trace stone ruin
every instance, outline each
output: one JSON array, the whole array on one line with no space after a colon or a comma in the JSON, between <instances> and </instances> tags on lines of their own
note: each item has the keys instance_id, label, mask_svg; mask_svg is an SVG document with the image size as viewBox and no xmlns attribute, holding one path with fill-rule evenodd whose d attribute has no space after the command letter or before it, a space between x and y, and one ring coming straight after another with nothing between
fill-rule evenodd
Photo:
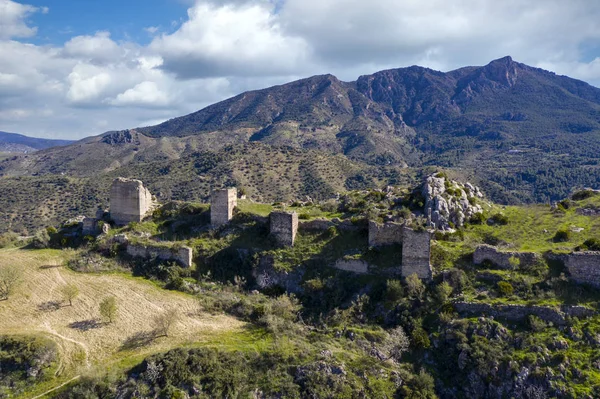
<instances>
[{"instance_id":1,"label":"stone ruin","mask_svg":"<svg viewBox=\"0 0 600 399\"><path fill-rule=\"evenodd\" d=\"M186 268L192 267L193 261L193 249L187 246L174 247L174 248L161 247L157 245L128 244L126 251L129 256L138 257L145 259L151 259L156 258L161 260L174 261Z\"/></svg>"},{"instance_id":2,"label":"stone ruin","mask_svg":"<svg viewBox=\"0 0 600 399\"><path fill-rule=\"evenodd\" d=\"M272 212L270 215L270 233L279 246L293 246L296 236L298 228L298 214L295 212Z\"/></svg>"},{"instance_id":3,"label":"stone ruin","mask_svg":"<svg viewBox=\"0 0 600 399\"><path fill-rule=\"evenodd\" d=\"M125 225L131 222L141 222L146 215L153 207L153 201L151 193L145 188L140 180L122 178L118 178L113 181L110 192L110 216L116 225Z\"/></svg>"},{"instance_id":4,"label":"stone ruin","mask_svg":"<svg viewBox=\"0 0 600 399\"><path fill-rule=\"evenodd\" d=\"M228 223L233 217L233 211L237 204L237 188L229 188L227 189L214 190L211 194L211 206L210 210L211 222L211 226L218 227Z\"/></svg>"},{"instance_id":5,"label":"stone ruin","mask_svg":"<svg viewBox=\"0 0 600 399\"><path fill-rule=\"evenodd\" d=\"M501 251L497 248L489 245L479 245L476 249L473 255L473 262L475 265L479 265L486 261L490 262L499 268L508 270L512 269L511 258L518 259L518 266L531 266L541 260L541 258L537 253L529 252Z\"/></svg>"},{"instance_id":6,"label":"stone ruin","mask_svg":"<svg viewBox=\"0 0 600 399\"><path fill-rule=\"evenodd\" d=\"M379 224L374 221L369 221L368 232L368 243L370 247L385 246L385 245L402 244L403 240L403 231L404 225L399 223L389 222L383 224Z\"/></svg>"},{"instance_id":7,"label":"stone ruin","mask_svg":"<svg viewBox=\"0 0 600 399\"><path fill-rule=\"evenodd\" d=\"M577 283L582 284L588 284L598 288L600 288L600 252L592 251L583 251L581 252L575 252L563 256L564 263L568 270L572 280Z\"/></svg>"},{"instance_id":8,"label":"stone ruin","mask_svg":"<svg viewBox=\"0 0 600 399\"><path fill-rule=\"evenodd\" d=\"M426 230L420 231L414 230L406 226L403 231L402 258L401 273L402 277L407 277L412 274L416 273L419 278L429 280L432 278L432 270L430 262L431 240L431 236L430 232Z\"/></svg>"},{"instance_id":9,"label":"stone ruin","mask_svg":"<svg viewBox=\"0 0 600 399\"><path fill-rule=\"evenodd\" d=\"M412 229L404 224L389 222L382 224L371 221L369 223L369 246L373 247L391 245L402 245L402 254L401 263L399 266L401 277L407 277L415 272L419 278L427 280L432 279L432 270L430 262L431 234L428 230L419 231Z\"/></svg>"}]
</instances>

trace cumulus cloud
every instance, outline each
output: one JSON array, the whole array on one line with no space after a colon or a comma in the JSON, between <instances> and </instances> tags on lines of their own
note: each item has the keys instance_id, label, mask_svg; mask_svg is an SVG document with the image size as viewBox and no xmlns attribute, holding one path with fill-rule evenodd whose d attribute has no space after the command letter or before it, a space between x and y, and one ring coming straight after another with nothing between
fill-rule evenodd
<instances>
[{"instance_id":1,"label":"cumulus cloud","mask_svg":"<svg viewBox=\"0 0 600 399\"><path fill-rule=\"evenodd\" d=\"M263 3L249 4L231 4L219 5L199 3L188 11L188 20L174 33L156 38L149 47L164 58L163 68L182 78L225 76L266 76L276 74L287 74L297 71L299 66L309 62L309 47L303 38L285 34L272 8Z\"/></svg>"},{"instance_id":2,"label":"cumulus cloud","mask_svg":"<svg viewBox=\"0 0 600 399\"><path fill-rule=\"evenodd\" d=\"M69 38L63 45L36 45L29 40L37 31L27 19L34 13L43 13L49 10L8 0L0 1L0 129L47 137L79 138L109 130L146 125L189 113L215 102L247 90L261 88L320 73L332 73L345 81L383 69L417 64L441 70L448 70L467 65L483 65L496 58L511 54L515 60L581 79L600 86L600 59L593 44L600 41L600 2L585 0L455 0L371 0L201 0L191 1L186 19L171 24L168 20L139 32L153 37L149 45L113 39L108 31L89 32Z\"/></svg>"},{"instance_id":3,"label":"cumulus cloud","mask_svg":"<svg viewBox=\"0 0 600 399\"><path fill-rule=\"evenodd\" d=\"M33 13L38 12L47 13L48 9L44 7L41 8L15 2L11 0L0 0L0 39L6 39L18 37L30 37L35 35L37 31L37 27L31 27L27 25L26 18Z\"/></svg>"}]
</instances>

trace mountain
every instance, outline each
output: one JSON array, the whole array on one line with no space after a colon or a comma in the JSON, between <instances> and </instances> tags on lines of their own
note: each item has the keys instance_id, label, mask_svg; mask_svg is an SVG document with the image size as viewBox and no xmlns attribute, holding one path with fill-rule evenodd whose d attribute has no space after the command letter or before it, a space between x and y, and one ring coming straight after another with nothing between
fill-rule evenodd
<instances>
[{"instance_id":1,"label":"mountain","mask_svg":"<svg viewBox=\"0 0 600 399\"><path fill-rule=\"evenodd\" d=\"M11 153L26 153L49 148L59 146L65 146L73 143L73 141L67 140L59 140L36 138L14 133L11 133L0 131L0 152Z\"/></svg>"},{"instance_id":2,"label":"mountain","mask_svg":"<svg viewBox=\"0 0 600 399\"><path fill-rule=\"evenodd\" d=\"M441 168L475 182L496 202L506 203L549 202L567 196L574 187L600 187L600 90L584 82L516 62L507 56L480 67L464 67L447 73L417 66L387 70L359 77L355 82L344 82L331 75L316 76L261 90L246 92L193 113L153 126L110 132L65 146L52 148L0 161L0 187L27 190L25 178L64 175L92 185L118 175L141 178L164 199L206 199L211 186L233 184L246 188L249 195L267 201L287 200L307 195L325 199L341 190L410 181L425 171ZM75 201L69 209L70 213L88 211ZM45 215L54 219L56 209ZM47 204L36 209L55 209Z\"/></svg>"}]
</instances>

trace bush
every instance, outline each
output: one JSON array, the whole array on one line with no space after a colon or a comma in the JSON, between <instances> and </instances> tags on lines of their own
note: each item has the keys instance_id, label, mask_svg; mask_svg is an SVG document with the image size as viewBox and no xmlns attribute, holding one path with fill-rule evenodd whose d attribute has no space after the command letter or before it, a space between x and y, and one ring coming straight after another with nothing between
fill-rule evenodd
<instances>
[{"instance_id":1,"label":"bush","mask_svg":"<svg viewBox=\"0 0 600 399\"><path fill-rule=\"evenodd\" d=\"M480 225L484 223L485 221L485 217L483 213L479 212L477 213L476 213L470 218L469 223L475 225Z\"/></svg>"},{"instance_id":2,"label":"bush","mask_svg":"<svg viewBox=\"0 0 600 399\"><path fill-rule=\"evenodd\" d=\"M494 224L500 225L504 225L508 224L509 220L507 216L501 213L496 213L490 217L490 221Z\"/></svg>"},{"instance_id":3,"label":"bush","mask_svg":"<svg viewBox=\"0 0 600 399\"><path fill-rule=\"evenodd\" d=\"M546 322L545 322L540 318L534 315L530 315L528 319L528 323L532 331L537 332L543 331L547 326Z\"/></svg>"},{"instance_id":4,"label":"bush","mask_svg":"<svg viewBox=\"0 0 600 399\"><path fill-rule=\"evenodd\" d=\"M571 231L566 229L561 229L556 232L553 238L554 243L555 242L565 242L569 241L572 235Z\"/></svg>"},{"instance_id":5,"label":"bush","mask_svg":"<svg viewBox=\"0 0 600 399\"><path fill-rule=\"evenodd\" d=\"M5 232L7 233L0 234L0 248L6 248L12 246L17 242L19 237L18 234L11 232Z\"/></svg>"},{"instance_id":6,"label":"bush","mask_svg":"<svg viewBox=\"0 0 600 399\"><path fill-rule=\"evenodd\" d=\"M578 201L586 199L599 194L598 193L598 192L589 189L586 189L575 192L571 197L573 200Z\"/></svg>"},{"instance_id":7,"label":"bush","mask_svg":"<svg viewBox=\"0 0 600 399\"><path fill-rule=\"evenodd\" d=\"M412 298L421 298L425 290L425 287L423 283L416 273L413 273L406 278L407 294Z\"/></svg>"},{"instance_id":8,"label":"bush","mask_svg":"<svg viewBox=\"0 0 600 399\"><path fill-rule=\"evenodd\" d=\"M50 236L47 230L48 229L42 229L37 231L33 238L31 242L31 246L36 249L41 249L48 248L50 240Z\"/></svg>"},{"instance_id":9,"label":"bush","mask_svg":"<svg viewBox=\"0 0 600 399\"><path fill-rule=\"evenodd\" d=\"M299 214L298 218L301 220L306 220L310 219L310 214L306 213L303 213Z\"/></svg>"},{"instance_id":10,"label":"bush","mask_svg":"<svg viewBox=\"0 0 600 399\"><path fill-rule=\"evenodd\" d=\"M600 240L596 238L591 238L584 241L584 242L580 247L581 250L598 251L600 251Z\"/></svg>"},{"instance_id":11,"label":"bush","mask_svg":"<svg viewBox=\"0 0 600 399\"><path fill-rule=\"evenodd\" d=\"M403 298L404 294L404 289L402 285L400 280L394 280L387 280L386 285L385 294L385 301L391 304L395 304L399 302Z\"/></svg>"},{"instance_id":12,"label":"bush","mask_svg":"<svg viewBox=\"0 0 600 399\"><path fill-rule=\"evenodd\" d=\"M505 296L509 296L513 294L514 290L513 286L509 283L504 281L501 281L497 283L498 290L501 295Z\"/></svg>"}]
</instances>

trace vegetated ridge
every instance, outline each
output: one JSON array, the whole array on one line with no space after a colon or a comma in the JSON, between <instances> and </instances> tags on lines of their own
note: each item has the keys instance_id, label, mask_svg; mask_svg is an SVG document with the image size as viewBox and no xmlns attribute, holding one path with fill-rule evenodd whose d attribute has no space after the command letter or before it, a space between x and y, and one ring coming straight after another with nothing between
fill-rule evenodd
<instances>
[{"instance_id":1,"label":"vegetated ridge","mask_svg":"<svg viewBox=\"0 0 600 399\"><path fill-rule=\"evenodd\" d=\"M46 139L31 137L19 134L0 131L0 152L11 153L26 153L58 146L65 146L73 143L75 141L69 140L62 140Z\"/></svg>"}]
</instances>

